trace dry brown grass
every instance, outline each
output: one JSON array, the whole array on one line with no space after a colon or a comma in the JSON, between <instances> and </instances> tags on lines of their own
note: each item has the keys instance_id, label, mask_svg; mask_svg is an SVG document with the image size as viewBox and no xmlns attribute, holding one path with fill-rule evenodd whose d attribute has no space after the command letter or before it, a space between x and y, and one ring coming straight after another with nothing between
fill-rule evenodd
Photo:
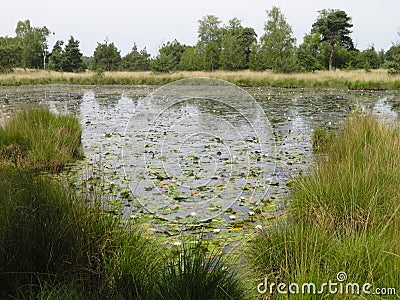
<instances>
[{"instance_id":1,"label":"dry brown grass","mask_svg":"<svg viewBox=\"0 0 400 300\"><path fill-rule=\"evenodd\" d=\"M330 72L328 71L317 71L313 73L295 73L285 74L275 73L270 71L258 72L246 70L245 71L229 72L225 71L207 72L202 71L190 72L186 71L163 74L159 74L148 71L146 72L106 72L100 76L94 72L88 71L81 73L66 73L53 71L16 69L13 73L7 74L0 74L0 85L46 84L53 83L76 84L163 84L184 78L207 77L222 79L243 86L301 87L308 88L318 87L333 88L366 89L400 89L400 76L389 75L387 71L382 69L369 72L362 70L345 71L339 70Z\"/></svg>"}]
</instances>

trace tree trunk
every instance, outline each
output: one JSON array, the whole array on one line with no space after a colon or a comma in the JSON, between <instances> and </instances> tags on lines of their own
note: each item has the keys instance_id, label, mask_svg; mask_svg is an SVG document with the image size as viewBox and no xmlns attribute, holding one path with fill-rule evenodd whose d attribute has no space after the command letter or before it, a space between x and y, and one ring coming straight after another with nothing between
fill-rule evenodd
<instances>
[{"instance_id":1,"label":"tree trunk","mask_svg":"<svg viewBox=\"0 0 400 300\"><path fill-rule=\"evenodd\" d=\"M329 61L328 70L331 71L332 69L333 59L334 49L334 45L330 45L330 50Z\"/></svg>"}]
</instances>

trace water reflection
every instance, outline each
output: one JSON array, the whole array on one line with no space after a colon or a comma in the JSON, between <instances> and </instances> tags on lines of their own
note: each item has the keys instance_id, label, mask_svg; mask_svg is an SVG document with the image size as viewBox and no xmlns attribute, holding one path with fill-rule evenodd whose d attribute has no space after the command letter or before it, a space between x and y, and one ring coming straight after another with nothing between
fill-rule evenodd
<instances>
[{"instance_id":1,"label":"water reflection","mask_svg":"<svg viewBox=\"0 0 400 300\"><path fill-rule=\"evenodd\" d=\"M399 122L400 110L400 98L398 92L352 92L337 90L293 90L262 88L250 88L245 90L252 95L262 107L272 126L272 132L276 145L276 170L272 175L270 201L278 203L277 210L268 213L280 213L288 190L286 185L291 179L312 166L312 131L321 126L332 128L340 126L345 117L354 109L360 109L375 114L390 122ZM83 129L83 144L87 163L101 161L105 180L114 184L123 186L127 182L122 169L130 162L124 161L121 156L122 146L128 142L144 141L139 129L128 136L125 135L127 125L130 120L140 125L141 117L131 120L139 101L151 92L155 91L157 87L119 87L61 86L53 86L0 87L0 121L1 125L19 109L28 109L37 105L44 105L57 114L72 113L80 119ZM227 90L226 101L199 100L198 91L193 88L193 95L186 95L181 102L177 101L159 121L154 128L161 141L165 141L167 137L178 144L183 142L174 132L184 133L186 141L177 153L160 152L156 144L147 146L147 159L157 159L153 165L162 167L163 163L170 164L167 168L175 171L174 175L184 181L185 176L189 175L200 178L197 187L212 183L213 186L226 186L228 182L219 180L224 178L224 173L216 171L225 161L220 159L227 151L218 140L212 140L211 135L219 135L222 128L227 128L233 133L228 136L228 140L236 149L245 148L244 154L256 155L256 149L246 148L249 144L243 141L255 139L248 121L262 122L263 118L260 112L249 107L247 114L239 114L232 107L228 109L227 103L231 96ZM157 118L155 107L165 108L166 98L155 98L151 101L144 103L141 110L143 117L151 119ZM233 211L247 213L251 208L251 202L242 199L232 207ZM165 156L176 156L176 162L183 167L174 170L174 162L162 161ZM140 210L138 203L132 203L124 208L127 216L135 209ZM238 168L235 175L240 186L246 183L241 177L242 171ZM249 160L244 156L236 162L240 165L247 165ZM211 190L197 191L201 195L211 196ZM221 126L223 120L227 120L235 127ZM245 110L249 103L240 103L239 110ZM165 207L165 212L169 214L174 207ZM236 152L232 156L241 157L242 153ZM206 134L191 134L194 127L198 133ZM187 181L183 186L192 187ZM119 197L120 193L116 191L114 196ZM210 148L204 147L208 142ZM244 199L249 198L243 194Z\"/></svg>"}]
</instances>

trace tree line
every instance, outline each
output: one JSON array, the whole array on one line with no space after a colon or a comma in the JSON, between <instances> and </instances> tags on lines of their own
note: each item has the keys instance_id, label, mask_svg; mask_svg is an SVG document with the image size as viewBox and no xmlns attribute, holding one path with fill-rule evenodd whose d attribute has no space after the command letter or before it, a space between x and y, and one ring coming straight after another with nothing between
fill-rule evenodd
<instances>
[{"instance_id":1,"label":"tree line","mask_svg":"<svg viewBox=\"0 0 400 300\"><path fill-rule=\"evenodd\" d=\"M198 21L198 36L196 45L185 45L176 40L166 42L160 47L158 55L152 58L145 48L139 50L136 43L128 54L122 57L119 50L113 42L105 41L97 44L92 57L84 57L79 47L80 42L71 36L66 44L60 40L56 42L51 51L48 50L48 38L52 31L45 27L32 27L29 20L18 22L14 37L0 37L0 72L11 72L15 67L45 69L68 72L79 72L89 68L100 72L121 70L132 71L143 71L150 70L156 72L193 71L202 70L207 71L224 70L233 71L247 69L260 71L267 70L278 72L307 72L319 70L346 69L364 69L368 71L372 69L387 68L391 74L400 74L400 42L393 44L391 49L378 51L372 46L362 52L356 48L350 35L353 26L351 17L343 10L326 9L319 11L319 16L312 25L310 32L305 35L301 44L297 46L291 25L287 21L279 7L273 7L268 11L263 33L259 38L253 28L243 26L239 19L233 17L225 25L218 16L206 15Z\"/></svg>"}]
</instances>

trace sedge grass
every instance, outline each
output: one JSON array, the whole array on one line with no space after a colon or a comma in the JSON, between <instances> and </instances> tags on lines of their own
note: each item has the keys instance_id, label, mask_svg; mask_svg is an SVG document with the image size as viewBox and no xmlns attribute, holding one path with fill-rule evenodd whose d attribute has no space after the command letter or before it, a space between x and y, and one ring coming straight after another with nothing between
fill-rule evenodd
<instances>
[{"instance_id":1,"label":"sedge grass","mask_svg":"<svg viewBox=\"0 0 400 300\"><path fill-rule=\"evenodd\" d=\"M53 114L48 110L43 108L38 108L29 110L23 110L19 112L5 124L4 128L0 128L0 164L5 165L14 165L23 168L35 170L58 171L62 169L69 163L82 157L81 140L81 134L82 130L78 120L72 116L57 116Z\"/></svg>"},{"instance_id":2,"label":"sedge grass","mask_svg":"<svg viewBox=\"0 0 400 300\"><path fill-rule=\"evenodd\" d=\"M301 286L304 283L314 283L319 290L323 283L338 282L336 275L340 272L346 272L348 279L345 283L357 283L361 286L365 283L369 283L375 288L397 288L400 277L400 243L398 238L400 231L400 193L398 187L400 183L399 161L400 129L394 126L384 125L371 116L354 115L345 125L343 131L326 135L322 150L326 153L325 159L318 160L315 170L312 174L302 176L296 180L291 198L288 204L288 218L286 223L271 228L251 241L247 255L251 267L258 274L260 282L267 280L274 283L295 283ZM326 288L322 294L311 293L291 295L303 299L317 299L328 296L329 292ZM265 293L266 298L286 299L287 295L279 294L275 288L273 294ZM341 299L352 298L356 295L341 293Z\"/></svg>"},{"instance_id":3,"label":"sedge grass","mask_svg":"<svg viewBox=\"0 0 400 300\"><path fill-rule=\"evenodd\" d=\"M329 228L333 230L353 231L374 230L385 224L394 222L399 225L400 215L396 213L400 208L400 194L398 190L400 183L400 154L398 150L400 146L400 132L398 128L392 128L369 116L361 116L355 115L346 125L343 131L336 137L331 136L329 144L325 146L329 161L320 163L312 176L306 176L299 179L293 193L293 198L290 203L290 210L292 218L297 222L311 223Z\"/></svg>"},{"instance_id":4,"label":"sedge grass","mask_svg":"<svg viewBox=\"0 0 400 300\"><path fill-rule=\"evenodd\" d=\"M123 223L112 215L105 213L100 202L93 201L92 194L87 194L89 198L76 197L72 192L46 177L34 177L31 173L13 168L2 168L0 172L0 281L5 284L0 285L0 298L37 299L248 299L247 290L241 281L239 274L225 262L222 254L208 251L201 242L183 246L182 250L172 251L159 245L156 240L144 235L131 222Z\"/></svg>"},{"instance_id":5,"label":"sedge grass","mask_svg":"<svg viewBox=\"0 0 400 300\"><path fill-rule=\"evenodd\" d=\"M240 273L232 267L233 263L225 260L223 256L216 251L209 252L206 248L204 243L201 239L194 243L183 243L174 255L167 257L161 275L157 290L158 298L167 300L184 299L200 300L205 299L250 299L247 289L240 278Z\"/></svg>"},{"instance_id":6,"label":"sedge grass","mask_svg":"<svg viewBox=\"0 0 400 300\"><path fill-rule=\"evenodd\" d=\"M225 80L240 86L258 86L312 88L335 88L358 89L390 89L395 90L400 88L400 77L388 74L387 70L373 70L369 72L362 70L343 71L339 70L331 72L325 71L318 71L311 73L296 73L282 74L269 71L257 72L248 70L235 72L219 71L212 72L196 71L191 72L185 71L163 74L148 72L107 72L99 74L91 71L87 71L83 73L64 73L52 71L34 70L27 70L17 69L13 73L0 75L0 85L10 86L15 85L48 84L65 84L100 85L108 84L129 85L138 85L142 84L151 85L161 85L181 79L199 77L215 78Z\"/></svg>"},{"instance_id":7,"label":"sedge grass","mask_svg":"<svg viewBox=\"0 0 400 300\"><path fill-rule=\"evenodd\" d=\"M1 168L0 173L0 279L2 283L0 290L0 297L39 298L49 295L72 295L78 299L90 299L129 298L150 299L149 295L153 295L160 268L161 249L152 241L142 236L140 232L120 223L119 219L105 213L101 203L93 202L93 199L77 198L73 192L45 177L35 177L31 173L13 168Z\"/></svg>"}]
</instances>

